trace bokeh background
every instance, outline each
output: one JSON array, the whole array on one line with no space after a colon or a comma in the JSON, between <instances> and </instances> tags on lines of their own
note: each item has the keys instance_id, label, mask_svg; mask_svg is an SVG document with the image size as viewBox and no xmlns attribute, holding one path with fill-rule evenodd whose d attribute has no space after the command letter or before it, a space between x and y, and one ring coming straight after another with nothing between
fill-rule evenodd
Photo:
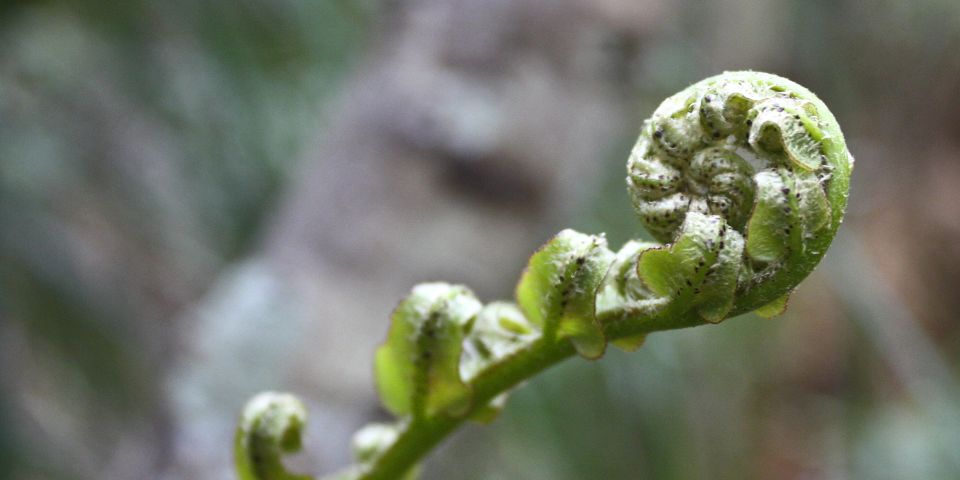
<instances>
[{"instance_id":1,"label":"bokeh background","mask_svg":"<svg viewBox=\"0 0 960 480\"><path fill-rule=\"evenodd\" d=\"M581 0L124 0L17 1L0 2L0 479L227 479L234 422L245 399L263 388L299 393L312 412L306 451L289 462L301 471L327 473L349 463L349 434L367 421L384 419L371 382L372 352L386 331L388 313L417 281L466 282L485 300L508 298L528 254L562 227L606 233L613 246L643 234L630 209L623 181L625 159L641 122L667 94L723 70L759 69L784 75L818 92L838 117L857 160L848 218L822 266L794 293L788 314L769 322L748 315L714 327L656 334L634 355L612 350L602 362L568 361L516 391L501 418L490 427L467 426L429 458L424 479L960 479L960 121L960 4L954 0Z\"/></svg>"}]
</instances>

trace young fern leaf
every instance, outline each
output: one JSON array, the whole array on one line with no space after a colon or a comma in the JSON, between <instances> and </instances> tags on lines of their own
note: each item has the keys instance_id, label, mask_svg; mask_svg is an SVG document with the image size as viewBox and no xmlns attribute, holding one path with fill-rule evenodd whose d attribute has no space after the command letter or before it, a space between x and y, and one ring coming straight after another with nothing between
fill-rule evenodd
<instances>
[{"instance_id":1,"label":"young fern leaf","mask_svg":"<svg viewBox=\"0 0 960 480\"><path fill-rule=\"evenodd\" d=\"M481 309L481 304L468 288L442 283L420 284L394 311L387 340L376 352L375 365L377 384L385 407L397 416L411 415L416 418L442 413L456 416L463 413L469 408L471 400L470 388L460 377L460 360L465 329L467 325Z\"/></svg>"},{"instance_id":2,"label":"young fern leaf","mask_svg":"<svg viewBox=\"0 0 960 480\"><path fill-rule=\"evenodd\" d=\"M781 315L786 310L789 300L789 294L786 294L755 310L754 313L763 318L772 318Z\"/></svg>"},{"instance_id":3,"label":"young fern leaf","mask_svg":"<svg viewBox=\"0 0 960 480\"><path fill-rule=\"evenodd\" d=\"M793 165L803 170L812 171L817 169L821 164L820 142L824 134L819 128L815 119L816 109L811 103L786 96L775 97L759 101L748 113L748 119L752 121L749 137L749 143L756 151L774 156L784 153Z\"/></svg>"},{"instance_id":4,"label":"young fern leaf","mask_svg":"<svg viewBox=\"0 0 960 480\"><path fill-rule=\"evenodd\" d=\"M615 255L609 250L603 237L583 234L568 229L559 233L532 256L516 290L517 301L522 311L532 323L541 329L545 338L549 340L569 338L580 355L589 359L599 358L604 352L606 341L602 330L594 315L597 292L605 274Z\"/></svg>"},{"instance_id":5,"label":"young fern leaf","mask_svg":"<svg viewBox=\"0 0 960 480\"><path fill-rule=\"evenodd\" d=\"M781 260L789 251L804 253L807 238L814 236L829 223L830 215L830 207L825 194L816 176L812 173L800 172L794 174L784 169L760 172L755 179L758 190L758 201L747 228L748 232L747 252L751 258L759 262L770 263Z\"/></svg>"},{"instance_id":6,"label":"young fern leaf","mask_svg":"<svg viewBox=\"0 0 960 480\"><path fill-rule=\"evenodd\" d=\"M263 392L252 398L245 407L235 437L234 449L237 473L240 480L310 480L310 476L288 473L282 462L282 455L286 453L295 453L301 449L301 437L306 418L306 409L297 398L289 394L270 392Z\"/></svg>"},{"instance_id":7,"label":"young fern leaf","mask_svg":"<svg viewBox=\"0 0 960 480\"><path fill-rule=\"evenodd\" d=\"M843 220L853 162L836 121L825 105L809 90L779 76L755 72L728 72L696 83L664 101L644 124L627 162L627 186L639 219L658 243L630 241L614 255L603 237L563 230L533 255L516 288L516 304L496 301L484 307L465 287L436 283L417 286L394 312L388 338L376 353L376 381L385 407L400 418L396 424L368 426L354 437L358 463L335 478L353 480L390 480L414 478L417 464L426 453L467 419L490 421L502 407L510 390L552 365L575 354L591 359L603 356L607 341L629 352L641 346L649 333L712 323L752 311L767 318L784 312L789 294L818 264ZM271 394L250 402L237 434L237 467L242 480L307 478L286 473L279 455L299 448L299 433L305 414L296 400Z\"/></svg>"},{"instance_id":8,"label":"young fern leaf","mask_svg":"<svg viewBox=\"0 0 960 480\"><path fill-rule=\"evenodd\" d=\"M527 347L541 336L537 326L531 325L516 305L506 302L494 302L485 306L477 315L472 323L464 343L460 366L460 376L467 382L471 382L488 368L506 359L511 355ZM493 399L485 405L480 406L471 414L471 419L483 423L488 423L495 419L506 403L507 391Z\"/></svg>"},{"instance_id":9,"label":"young fern leaf","mask_svg":"<svg viewBox=\"0 0 960 480\"><path fill-rule=\"evenodd\" d=\"M744 307L758 308L790 292L818 263L842 221L853 163L835 119L823 103L805 88L780 77L756 72L731 72L701 81L665 101L645 124L628 162L628 186L641 221L659 241L673 243L690 212L721 216L726 224L745 238L745 250L734 294L734 314Z\"/></svg>"},{"instance_id":10,"label":"young fern leaf","mask_svg":"<svg viewBox=\"0 0 960 480\"><path fill-rule=\"evenodd\" d=\"M637 265L640 258L645 251L661 247L655 243L631 240L626 243L616 255L614 260L605 277L601 288L598 294L596 310L599 316L603 316L607 312L619 312L626 316L638 316L640 312L650 312L666 303L664 297L659 297L649 289L638 273ZM631 352L640 348L646 340L646 333L642 333L624 337L611 339L610 343L624 351Z\"/></svg>"},{"instance_id":11,"label":"young fern leaf","mask_svg":"<svg viewBox=\"0 0 960 480\"><path fill-rule=\"evenodd\" d=\"M690 212L686 216L683 226L676 241L668 247L652 248L641 253L637 267L639 276L655 294L665 297L672 297L675 303L685 308L694 307L699 315L708 322L717 323L723 320L732 307L740 267L744 241L740 234L727 226L721 217L704 215L697 212Z\"/></svg>"}]
</instances>

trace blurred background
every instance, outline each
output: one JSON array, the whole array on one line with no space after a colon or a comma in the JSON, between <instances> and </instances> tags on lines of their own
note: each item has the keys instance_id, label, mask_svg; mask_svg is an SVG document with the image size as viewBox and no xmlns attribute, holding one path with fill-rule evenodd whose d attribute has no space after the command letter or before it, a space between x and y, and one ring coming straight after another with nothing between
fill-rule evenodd
<instances>
[{"instance_id":1,"label":"blurred background","mask_svg":"<svg viewBox=\"0 0 960 480\"><path fill-rule=\"evenodd\" d=\"M228 479L234 422L246 398L265 388L299 393L312 412L306 451L289 462L301 471L327 474L350 463L349 436L364 422L386 419L373 390L371 354L386 332L388 313L417 281L440 280L469 284L484 301L510 297L526 256L562 227L607 233L613 247L644 234L632 215L624 185L624 163L641 122L664 97L706 76L727 70L756 69L784 75L816 91L837 115L857 160L848 219L822 265L794 294L787 315L768 321L746 315L714 327L656 334L634 355L612 350L602 362L568 361L517 390L498 422L463 429L427 460L424 479L960 479L960 139L960 4L954 0L720 0L235 0L19 1L0 2L0 479Z\"/></svg>"}]
</instances>

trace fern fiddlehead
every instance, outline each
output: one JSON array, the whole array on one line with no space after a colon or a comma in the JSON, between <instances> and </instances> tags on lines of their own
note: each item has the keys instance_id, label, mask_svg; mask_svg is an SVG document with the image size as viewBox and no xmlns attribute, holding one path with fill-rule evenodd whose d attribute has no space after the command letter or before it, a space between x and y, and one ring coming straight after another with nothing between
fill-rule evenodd
<instances>
[{"instance_id":1,"label":"fern fiddlehead","mask_svg":"<svg viewBox=\"0 0 960 480\"><path fill-rule=\"evenodd\" d=\"M853 162L837 122L825 105L812 92L782 77L758 72L728 72L696 83L664 101L645 124L627 163L627 184L638 217L658 243L631 241L614 253L603 237L564 230L533 255L516 288L516 303L496 302L484 306L467 287L438 283L419 285L394 311L388 338L376 353L376 383L386 408L398 417L396 424L367 426L354 439L357 464L333 478L365 480L408 478L415 475L415 465L430 449L467 419L488 421L495 417L511 388L574 353L591 360L602 356L608 343L627 350L639 348L648 333L711 323L751 311L771 317L785 309L787 295L809 274L825 253L844 216ZM280 453L299 447L299 429L303 421L302 407L293 398L273 397L272 403L258 397L248 405L236 438L237 467L243 480L311 478L287 474L280 461Z\"/></svg>"},{"instance_id":2,"label":"fern fiddlehead","mask_svg":"<svg viewBox=\"0 0 960 480\"><path fill-rule=\"evenodd\" d=\"M306 420L306 410L300 401L290 394L263 392L251 399L246 406L235 436L234 454L239 477L243 479L286 480L306 480L312 477L289 473L282 464L283 453L294 453L301 448L302 430Z\"/></svg>"}]
</instances>

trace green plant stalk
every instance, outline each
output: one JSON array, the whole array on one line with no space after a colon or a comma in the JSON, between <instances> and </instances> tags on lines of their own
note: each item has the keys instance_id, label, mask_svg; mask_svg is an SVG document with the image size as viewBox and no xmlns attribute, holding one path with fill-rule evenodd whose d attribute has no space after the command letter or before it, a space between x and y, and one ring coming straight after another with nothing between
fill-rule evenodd
<instances>
[{"instance_id":1,"label":"green plant stalk","mask_svg":"<svg viewBox=\"0 0 960 480\"><path fill-rule=\"evenodd\" d=\"M415 420L408 424L392 446L373 464L372 468L359 478L366 480L380 480L399 479L436 445L459 427L470 415L461 417L441 416ZM575 350L570 342L552 342L538 341L513 356L493 369L487 374L483 374L470 383L475 401L475 405L482 406L501 393L510 389L527 379L574 354Z\"/></svg>"}]
</instances>

